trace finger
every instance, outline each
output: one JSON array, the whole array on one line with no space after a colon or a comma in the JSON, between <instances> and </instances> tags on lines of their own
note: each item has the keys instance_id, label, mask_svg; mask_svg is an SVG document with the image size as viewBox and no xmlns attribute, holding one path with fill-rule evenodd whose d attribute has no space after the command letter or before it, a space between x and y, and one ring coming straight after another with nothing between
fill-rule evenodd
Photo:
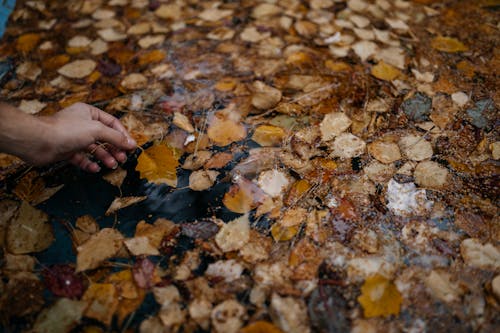
<instances>
[{"instance_id":1,"label":"finger","mask_svg":"<svg viewBox=\"0 0 500 333\"><path fill-rule=\"evenodd\" d=\"M70 163L76 166L85 171L93 173L96 173L100 171L100 168L98 164L90 160L85 153L75 153L70 160Z\"/></svg>"},{"instance_id":2,"label":"finger","mask_svg":"<svg viewBox=\"0 0 500 333\"><path fill-rule=\"evenodd\" d=\"M136 147L135 141L131 142L124 134L101 123L97 122L95 126L93 135L96 141L100 141L103 142L108 143L115 146L116 148L124 150L130 150Z\"/></svg>"},{"instance_id":3,"label":"finger","mask_svg":"<svg viewBox=\"0 0 500 333\"><path fill-rule=\"evenodd\" d=\"M106 147L107 151L119 162L121 163L125 163L127 159L127 154L122 150L115 147L116 146L108 145L110 146Z\"/></svg>"},{"instance_id":4,"label":"finger","mask_svg":"<svg viewBox=\"0 0 500 333\"><path fill-rule=\"evenodd\" d=\"M90 110L92 117L93 120L97 120L105 125L118 131L125 135L127 138L132 139L129 133L128 132L119 120L115 117L106 112L99 109L91 105L87 105L87 106Z\"/></svg>"},{"instance_id":5,"label":"finger","mask_svg":"<svg viewBox=\"0 0 500 333\"><path fill-rule=\"evenodd\" d=\"M105 166L109 168L116 169L118 165L118 163L116 159L105 149L99 145L95 144L91 144L88 148L87 151L92 154L99 160L103 162Z\"/></svg>"}]
</instances>

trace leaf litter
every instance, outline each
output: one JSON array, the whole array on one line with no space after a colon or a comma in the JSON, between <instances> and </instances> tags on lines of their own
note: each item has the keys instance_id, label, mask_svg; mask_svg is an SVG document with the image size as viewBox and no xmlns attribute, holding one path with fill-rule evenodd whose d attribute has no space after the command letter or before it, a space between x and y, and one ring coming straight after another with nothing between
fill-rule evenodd
<instances>
[{"instance_id":1,"label":"leaf litter","mask_svg":"<svg viewBox=\"0 0 500 333\"><path fill-rule=\"evenodd\" d=\"M23 319L27 328L42 332L123 330L152 331L277 332L494 330L499 303L498 192L497 182L499 150L496 81L499 56L492 47L498 40L494 1L458 2L379 0L247 1L243 2L83 1L73 4L30 1L16 7L0 49L2 59L13 59L12 75L2 76L2 97L25 112L42 116L79 101L91 103L119 117L140 147L121 168L97 177L113 186L112 205L90 215L83 211L72 221L58 221L47 208L71 182L60 176L60 169L25 171L23 162L5 154L0 155L0 205L0 242L3 246L0 294L1 323L10 326ZM71 240L75 249L57 249L76 254L76 259L44 265L44 255L59 246L62 236ZM153 205L175 211L171 221L148 212ZM122 222L128 211L145 213L134 221ZM57 231L60 222L69 230L66 236ZM145 315L141 308L152 302L155 306ZM52 298L43 300L42 290L48 290ZM192 200L188 207L180 208L183 200ZM103 201L98 194L92 200Z\"/></svg>"}]
</instances>

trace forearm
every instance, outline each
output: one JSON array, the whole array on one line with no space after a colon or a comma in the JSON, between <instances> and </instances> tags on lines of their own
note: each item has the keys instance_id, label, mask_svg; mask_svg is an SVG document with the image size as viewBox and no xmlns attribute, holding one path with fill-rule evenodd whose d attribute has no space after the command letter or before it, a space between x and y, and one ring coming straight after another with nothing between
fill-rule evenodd
<instances>
[{"instance_id":1,"label":"forearm","mask_svg":"<svg viewBox=\"0 0 500 333\"><path fill-rule=\"evenodd\" d=\"M43 149L43 138L47 137L46 128L46 124L40 119L34 116L26 114L20 110L7 104L0 103L0 151L18 156L27 161L30 162L30 152L34 149Z\"/></svg>"}]
</instances>

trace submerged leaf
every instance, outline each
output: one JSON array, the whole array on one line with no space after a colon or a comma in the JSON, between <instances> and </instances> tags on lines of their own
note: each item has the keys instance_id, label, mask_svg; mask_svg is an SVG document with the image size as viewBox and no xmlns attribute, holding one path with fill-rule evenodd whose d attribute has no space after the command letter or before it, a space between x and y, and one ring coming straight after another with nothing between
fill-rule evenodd
<instances>
[{"instance_id":1,"label":"submerged leaf","mask_svg":"<svg viewBox=\"0 0 500 333\"><path fill-rule=\"evenodd\" d=\"M397 315L399 314L402 301L402 296L394 284L394 283L382 276L377 274L366 279L361 289L361 296L357 297L359 302L363 308L364 312L364 316L368 318L380 316L384 316L386 317L392 314Z\"/></svg>"},{"instance_id":2,"label":"submerged leaf","mask_svg":"<svg viewBox=\"0 0 500 333\"><path fill-rule=\"evenodd\" d=\"M91 236L89 240L77 248L77 267L76 271L79 272L89 269L93 269L99 266L103 261L112 257L120 250L123 244L124 237L119 231L109 228L104 228L96 234Z\"/></svg>"}]
</instances>

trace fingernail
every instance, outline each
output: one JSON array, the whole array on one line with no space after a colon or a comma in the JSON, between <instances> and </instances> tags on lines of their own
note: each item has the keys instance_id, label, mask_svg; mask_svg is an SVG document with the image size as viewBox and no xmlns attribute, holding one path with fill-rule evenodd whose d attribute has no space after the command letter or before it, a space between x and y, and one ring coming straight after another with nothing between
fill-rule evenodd
<instances>
[{"instance_id":1,"label":"fingernail","mask_svg":"<svg viewBox=\"0 0 500 333\"><path fill-rule=\"evenodd\" d=\"M113 170L117 169L118 165L118 162L115 161L114 165L112 167Z\"/></svg>"},{"instance_id":2,"label":"fingernail","mask_svg":"<svg viewBox=\"0 0 500 333\"><path fill-rule=\"evenodd\" d=\"M97 166L96 173L100 172L101 171L101 167L99 166Z\"/></svg>"},{"instance_id":3,"label":"fingernail","mask_svg":"<svg viewBox=\"0 0 500 333\"><path fill-rule=\"evenodd\" d=\"M127 161L128 157L127 158L126 154L122 161L122 163L125 163Z\"/></svg>"},{"instance_id":4,"label":"fingernail","mask_svg":"<svg viewBox=\"0 0 500 333\"><path fill-rule=\"evenodd\" d=\"M127 142L130 146L135 146L133 147L137 146L137 144L135 140L131 138L129 138L128 137Z\"/></svg>"}]
</instances>

